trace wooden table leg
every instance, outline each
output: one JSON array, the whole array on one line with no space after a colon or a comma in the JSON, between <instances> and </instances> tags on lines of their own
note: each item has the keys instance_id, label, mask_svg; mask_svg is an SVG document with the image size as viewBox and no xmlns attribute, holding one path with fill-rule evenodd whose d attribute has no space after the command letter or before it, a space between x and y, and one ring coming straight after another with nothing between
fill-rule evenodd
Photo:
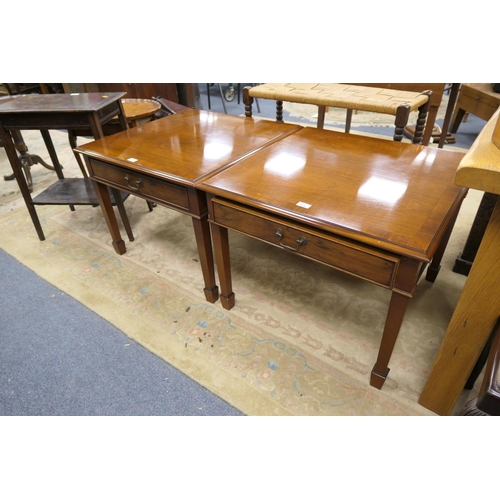
<instances>
[{"instance_id":1,"label":"wooden table leg","mask_svg":"<svg viewBox=\"0 0 500 500\"><path fill-rule=\"evenodd\" d=\"M419 400L421 405L441 415L449 415L455 406L456 402L500 315L500 260L498 256L500 237L500 203L497 202L470 272L436 357L434 363Z\"/></svg>"},{"instance_id":2,"label":"wooden table leg","mask_svg":"<svg viewBox=\"0 0 500 500\"><path fill-rule=\"evenodd\" d=\"M8 158L14 174L29 213L38 236L41 241L46 240L35 208L32 202L30 191L27 181L23 172L22 165L17 153L11 134L0 125L0 140L2 143Z\"/></svg>"},{"instance_id":3,"label":"wooden table leg","mask_svg":"<svg viewBox=\"0 0 500 500\"><path fill-rule=\"evenodd\" d=\"M425 279L430 282L435 282L436 279L441 267L440 264L445 251L459 213L459 209L457 209L456 213L450 222L446 231L444 234L428 267Z\"/></svg>"},{"instance_id":4,"label":"wooden table leg","mask_svg":"<svg viewBox=\"0 0 500 500\"><path fill-rule=\"evenodd\" d=\"M54 169L59 180L64 178L62 170L63 168L59 161L58 157L49 132L48 130L43 130L43 128L40 132L44 141L45 145L53 163ZM75 206L69 203L70 210L75 211Z\"/></svg>"},{"instance_id":5,"label":"wooden table leg","mask_svg":"<svg viewBox=\"0 0 500 500\"><path fill-rule=\"evenodd\" d=\"M192 217L193 224L200 262L205 285L204 292L207 301L214 303L218 300L219 295L218 288L216 284L215 276L214 263L210 233L210 227L207 219L205 218L201 220Z\"/></svg>"},{"instance_id":6,"label":"wooden table leg","mask_svg":"<svg viewBox=\"0 0 500 500\"><path fill-rule=\"evenodd\" d=\"M124 254L126 250L125 242L122 240L117 221L112 204L109 191L106 185L98 183L92 180L93 186L105 219L109 231L112 237L112 244L116 252L120 255Z\"/></svg>"},{"instance_id":7,"label":"wooden table leg","mask_svg":"<svg viewBox=\"0 0 500 500\"><path fill-rule=\"evenodd\" d=\"M390 360L404 317L409 301L416 287L420 274L422 263L412 259L402 258L399 265L399 269L395 280L391 299L388 310L377 360L372 370L369 384L378 389L381 389L386 379L389 372L388 364Z\"/></svg>"},{"instance_id":8,"label":"wooden table leg","mask_svg":"<svg viewBox=\"0 0 500 500\"><path fill-rule=\"evenodd\" d=\"M129 241L133 242L134 238L132 230L128 216L125 209L123 199L119 190L112 188L108 188L110 189L121 217L125 230L129 239Z\"/></svg>"},{"instance_id":9,"label":"wooden table leg","mask_svg":"<svg viewBox=\"0 0 500 500\"><path fill-rule=\"evenodd\" d=\"M391 298L378 355L377 360L372 370L370 380L370 385L378 389L381 389L387 377L390 370L388 366L399 332L409 301L411 297L402 295L393 291Z\"/></svg>"},{"instance_id":10,"label":"wooden table leg","mask_svg":"<svg viewBox=\"0 0 500 500\"><path fill-rule=\"evenodd\" d=\"M234 306L235 302L235 297L232 288L229 245L228 234L228 230L215 224L211 224L213 242L214 246L215 258L217 266L220 286L220 297L222 306L228 310Z\"/></svg>"}]
</instances>

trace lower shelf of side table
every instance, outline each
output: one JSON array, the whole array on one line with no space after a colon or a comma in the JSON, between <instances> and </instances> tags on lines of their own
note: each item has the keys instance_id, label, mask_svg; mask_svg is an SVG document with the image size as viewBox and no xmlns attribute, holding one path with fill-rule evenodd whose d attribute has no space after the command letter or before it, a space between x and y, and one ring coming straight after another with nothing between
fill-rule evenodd
<instances>
[{"instance_id":1,"label":"lower shelf of side table","mask_svg":"<svg viewBox=\"0 0 500 500\"><path fill-rule=\"evenodd\" d=\"M31 202L35 205L87 205L98 206L99 202L91 182L89 178L67 178L60 179L36 196ZM123 202L130 194L121 191L120 192Z\"/></svg>"}]
</instances>

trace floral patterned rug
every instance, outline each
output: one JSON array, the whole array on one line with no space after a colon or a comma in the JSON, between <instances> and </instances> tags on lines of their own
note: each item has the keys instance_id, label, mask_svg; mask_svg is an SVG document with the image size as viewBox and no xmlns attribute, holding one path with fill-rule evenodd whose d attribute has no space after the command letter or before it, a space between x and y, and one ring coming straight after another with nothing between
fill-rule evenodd
<instances>
[{"instance_id":1,"label":"floral patterned rug","mask_svg":"<svg viewBox=\"0 0 500 500\"><path fill-rule=\"evenodd\" d=\"M473 190L465 201L443 261L440 274L434 285L422 280L415 296L410 303L390 365L391 371L382 391L369 386L370 371L375 361L390 297L389 291L235 233L230 233L233 279L237 305L229 312L218 303L210 304L204 300L203 285L192 225L189 217L161 207L149 212L144 200L132 197L125 202L135 236L135 242L126 241L127 251L122 257L114 252L100 208L78 207L74 213L67 207L46 206L37 208L46 237L44 242L39 241L23 202L11 187L11 193L1 195L0 220L0 247L45 279L84 304L138 342L248 415L434 415L418 404L418 398L466 278L451 271L454 261L465 241L482 194ZM53 132L56 148L67 149L59 155L67 176L78 175L79 171L62 134ZM33 173L37 189L49 178L41 166L34 166ZM8 173L4 151L0 149L0 174ZM457 408L475 396L473 391L464 391ZM30 150L36 147L35 138L25 135Z\"/></svg>"}]
</instances>

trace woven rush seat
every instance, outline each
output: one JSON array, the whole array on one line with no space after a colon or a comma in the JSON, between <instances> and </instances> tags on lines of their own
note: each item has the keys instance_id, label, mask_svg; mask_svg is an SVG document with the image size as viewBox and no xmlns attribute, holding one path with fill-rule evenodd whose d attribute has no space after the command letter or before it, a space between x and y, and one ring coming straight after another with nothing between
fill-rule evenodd
<instances>
[{"instance_id":1,"label":"woven rush seat","mask_svg":"<svg viewBox=\"0 0 500 500\"><path fill-rule=\"evenodd\" d=\"M283 121L282 114L282 105L283 101L315 105L319 106L318 121L318 128L323 128L324 122L324 115L326 107L337 107L347 109L350 113L354 110L394 115L396 130L393 140L400 141L411 112L418 110L419 114L413 143L420 143L426 118L431 92L427 91L422 93L345 84L327 83L270 83L252 87L244 87L243 92L243 101L245 105L245 116L252 117L252 103L254 98L276 100L277 112L276 117L277 121ZM350 115L349 113L346 125L346 133L350 128Z\"/></svg>"}]
</instances>

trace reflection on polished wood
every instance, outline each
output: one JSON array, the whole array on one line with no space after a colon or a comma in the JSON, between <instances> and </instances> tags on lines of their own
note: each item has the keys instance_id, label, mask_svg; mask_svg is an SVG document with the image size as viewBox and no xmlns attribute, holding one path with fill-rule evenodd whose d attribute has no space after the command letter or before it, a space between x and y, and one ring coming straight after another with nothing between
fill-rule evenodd
<instances>
[{"instance_id":1,"label":"reflection on polished wood","mask_svg":"<svg viewBox=\"0 0 500 500\"><path fill-rule=\"evenodd\" d=\"M464 154L426 147L309 128L304 128L245 159L202 183L199 187L209 192L209 208L223 306L229 310L236 301L232 289L227 230L234 230L377 284L392 291L392 295L377 360L373 369L370 384L381 389L389 370L388 365L409 300L413 296L419 278L429 263L426 279L433 282L438 273L440 261L466 190L454 185L454 173Z\"/></svg>"},{"instance_id":2,"label":"reflection on polished wood","mask_svg":"<svg viewBox=\"0 0 500 500\"><path fill-rule=\"evenodd\" d=\"M77 151L84 156L91 178L95 184L99 200L117 253L122 254L126 251L114 214L110 207L109 194L105 186L113 187L191 216L205 284L204 292L207 301L214 302L218 299L218 289L216 285L206 199L206 195L195 187L200 181L226 168L240 159L299 129L297 125L279 124L266 120L247 120L240 117L188 109L182 112L78 147Z\"/></svg>"}]
</instances>

